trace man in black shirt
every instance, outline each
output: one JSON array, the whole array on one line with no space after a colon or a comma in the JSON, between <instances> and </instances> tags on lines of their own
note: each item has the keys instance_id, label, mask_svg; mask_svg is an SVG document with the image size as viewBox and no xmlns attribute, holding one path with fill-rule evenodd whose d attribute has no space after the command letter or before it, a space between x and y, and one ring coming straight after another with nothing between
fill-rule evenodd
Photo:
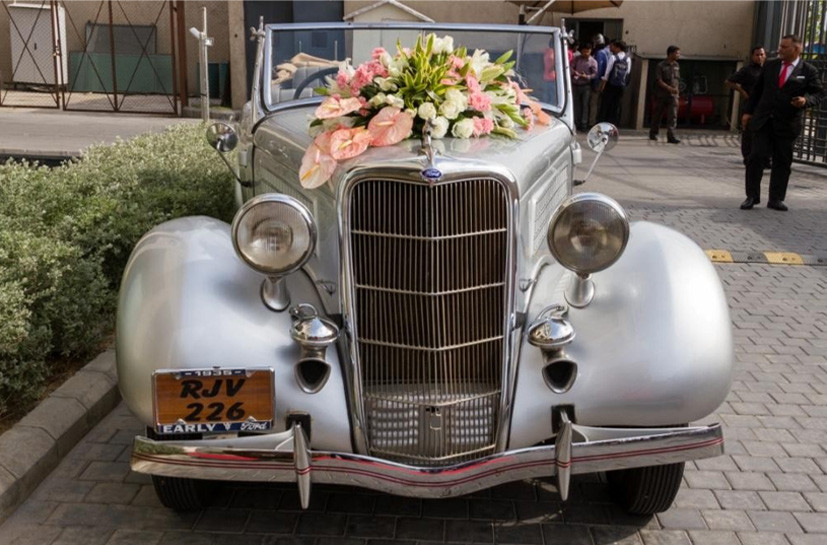
<instances>
[{"instance_id":1,"label":"man in black shirt","mask_svg":"<svg viewBox=\"0 0 827 545\"><path fill-rule=\"evenodd\" d=\"M750 58L750 63L744 66L729 78L725 82L728 87L737 91L740 95L745 104L753 90L760 74L766 57L766 53L763 46L757 45L752 48ZM752 135L751 131L742 131L741 149L743 160L745 165L750 154L752 146Z\"/></svg>"}]
</instances>

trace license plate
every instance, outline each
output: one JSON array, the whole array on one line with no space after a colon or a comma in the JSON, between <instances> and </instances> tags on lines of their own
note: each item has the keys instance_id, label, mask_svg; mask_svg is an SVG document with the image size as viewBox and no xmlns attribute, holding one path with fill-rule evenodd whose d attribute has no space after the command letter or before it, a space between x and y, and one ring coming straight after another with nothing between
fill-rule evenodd
<instances>
[{"instance_id":1,"label":"license plate","mask_svg":"<svg viewBox=\"0 0 827 545\"><path fill-rule=\"evenodd\" d=\"M222 369L214 368L179 371L158 371L154 373L154 412L157 432L161 434L205 433L221 433L235 431L266 431L272 428L274 398L273 371L269 369Z\"/></svg>"}]
</instances>

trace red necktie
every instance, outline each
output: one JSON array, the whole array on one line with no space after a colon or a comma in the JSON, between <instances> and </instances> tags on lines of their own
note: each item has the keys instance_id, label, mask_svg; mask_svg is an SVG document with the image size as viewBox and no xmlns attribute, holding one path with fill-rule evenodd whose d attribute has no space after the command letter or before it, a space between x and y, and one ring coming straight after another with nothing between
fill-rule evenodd
<instances>
[{"instance_id":1,"label":"red necktie","mask_svg":"<svg viewBox=\"0 0 827 545\"><path fill-rule=\"evenodd\" d=\"M788 62L784 62L781 71L779 75L778 84L779 88L783 87L787 77L788 68L792 65Z\"/></svg>"}]
</instances>

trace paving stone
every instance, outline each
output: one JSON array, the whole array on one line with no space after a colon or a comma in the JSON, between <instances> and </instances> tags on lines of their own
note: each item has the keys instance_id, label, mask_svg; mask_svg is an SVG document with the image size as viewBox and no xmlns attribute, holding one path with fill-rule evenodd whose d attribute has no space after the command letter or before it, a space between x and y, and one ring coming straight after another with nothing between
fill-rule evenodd
<instances>
[{"instance_id":1,"label":"paving stone","mask_svg":"<svg viewBox=\"0 0 827 545\"><path fill-rule=\"evenodd\" d=\"M755 529L745 511L729 510L703 510L702 514L707 526L711 530L751 531Z\"/></svg>"},{"instance_id":2,"label":"paving stone","mask_svg":"<svg viewBox=\"0 0 827 545\"><path fill-rule=\"evenodd\" d=\"M376 501L376 496L361 494L348 494L332 493L329 498L327 508L329 512L336 512L354 514L365 514L373 512Z\"/></svg>"},{"instance_id":3,"label":"paving stone","mask_svg":"<svg viewBox=\"0 0 827 545\"><path fill-rule=\"evenodd\" d=\"M396 528L395 535L397 538L424 541L443 541L445 522L442 520L434 519L412 518L398 518L396 524Z\"/></svg>"},{"instance_id":4,"label":"paving stone","mask_svg":"<svg viewBox=\"0 0 827 545\"><path fill-rule=\"evenodd\" d=\"M675 506L682 508L712 509L719 508L720 506L712 490L696 489L681 487L679 490L675 500Z\"/></svg>"},{"instance_id":5,"label":"paving stone","mask_svg":"<svg viewBox=\"0 0 827 545\"><path fill-rule=\"evenodd\" d=\"M422 500L422 513L424 517L431 518L441 518L464 519L468 518L468 500L461 498L448 498L450 499L432 500Z\"/></svg>"},{"instance_id":6,"label":"paving stone","mask_svg":"<svg viewBox=\"0 0 827 545\"><path fill-rule=\"evenodd\" d=\"M790 543L784 534L773 533L765 532L761 533L755 532L737 532L737 535L740 540L742 545L790 545Z\"/></svg>"},{"instance_id":7,"label":"paving stone","mask_svg":"<svg viewBox=\"0 0 827 545\"><path fill-rule=\"evenodd\" d=\"M802 533L801 527L791 513L767 511L748 511L747 513L757 531L764 532Z\"/></svg>"},{"instance_id":8,"label":"paving stone","mask_svg":"<svg viewBox=\"0 0 827 545\"><path fill-rule=\"evenodd\" d=\"M827 542L827 534L812 534L808 535L793 535L787 536L792 545L822 545Z\"/></svg>"},{"instance_id":9,"label":"paving stone","mask_svg":"<svg viewBox=\"0 0 827 545\"><path fill-rule=\"evenodd\" d=\"M484 500L471 500L469 503L469 517L472 519L495 520L511 520L515 518L515 510L512 502L506 501Z\"/></svg>"},{"instance_id":10,"label":"paving stone","mask_svg":"<svg viewBox=\"0 0 827 545\"><path fill-rule=\"evenodd\" d=\"M162 537L162 532L147 531L115 530L112 535L106 543L106 545L157 545L160 541Z\"/></svg>"},{"instance_id":11,"label":"paving stone","mask_svg":"<svg viewBox=\"0 0 827 545\"><path fill-rule=\"evenodd\" d=\"M775 511L809 511L810 507L801 494L797 492L781 492L761 491L759 494L766 505L768 509Z\"/></svg>"},{"instance_id":12,"label":"paving stone","mask_svg":"<svg viewBox=\"0 0 827 545\"><path fill-rule=\"evenodd\" d=\"M141 488L137 485L133 485L124 483L99 483L86 495L85 500L92 503L116 504L114 503L126 504L130 503L135 497Z\"/></svg>"},{"instance_id":13,"label":"paving stone","mask_svg":"<svg viewBox=\"0 0 827 545\"><path fill-rule=\"evenodd\" d=\"M805 533L822 533L827 534L827 513L792 513L804 529Z\"/></svg>"},{"instance_id":14,"label":"paving stone","mask_svg":"<svg viewBox=\"0 0 827 545\"><path fill-rule=\"evenodd\" d=\"M61 533L52 543L52 545L75 545L79 544L88 545L103 545L108 542L113 530L108 530L102 531L98 528L82 527L66 527Z\"/></svg>"},{"instance_id":15,"label":"paving stone","mask_svg":"<svg viewBox=\"0 0 827 545\"><path fill-rule=\"evenodd\" d=\"M336 514L308 513L303 513L300 517L299 523L297 531L303 535L334 536L344 536L347 520L346 515Z\"/></svg>"},{"instance_id":16,"label":"paving stone","mask_svg":"<svg viewBox=\"0 0 827 545\"><path fill-rule=\"evenodd\" d=\"M482 521L460 520L445 520L445 537L446 541L473 543L493 543L493 526L491 522Z\"/></svg>"},{"instance_id":17,"label":"paving stone","mask_svg":"<svg viewBox=\"0 0 827 545\"><path fill-rule=\"evenodd\" d=\"M12 525L4 524L3 531L0 535L0 545L49 545L57 538L62 531L62 528L42 525L43 524L28 524Z\"/></svg>"},{"instance_id":18,"label":"paving stone","mask_svg":"<svg viewBox=\"0 0 827 545\"><path fill-rule=\"evenodd\" d=\"M806 474L797 474L793 473L789 474L769 473L767 476L772 482L776 489L780 491L816 491L817 488L813 481Z\"/></svg>"},{"instance_id":19,"label":"paving stone","mask_svg":"<svg viewBox=\"0 0 827 545\"><path fill-rule=\"evenodd\" d=\"M267 510L252 510L245 529L245 533L277 534L292 535L295 531L299 517L298 513L282 513L277 511Z\"/></svg>"},{"instance_id":20,"label":"paving stone","mask_svg":"<svg viewBox=\"0 0 827 545\"><path fill-rule=\"evenodd\" d=\"M741 545L740 541L734 532L720 531L700 531L694 530L688 532L693 544L702 545Z\"/></svg>"},{"instance_id":21,"label":"paving stone","mask_svg":"<svg viewBox=\"0 0 827 545\"><path fill-rule=\"evenodd\" d=\"M548 524L543 524L542 527L544 540L546 545L594 545L591 535L587 527L578 525Z\"/></svg>"},{"instance_id":22,"label":"paving stone","mask_svg":"<svg viewBox=\"0 0 827 545\"><path fill-rule=\"evenodd\" d=\"M538 524L494 523L494 527L495 543L502 544L512 544L543 545L542 526Z\"/></svg>"},{"instance_id":23,"label":"paving stone","mask_svg":"<svg viewBox=\"0 0 827 545\"><path fill-rule=\"evenodd\" d=\"M690 488L697 489L725 489L730 488L730 484L725 477L724 473L720 471L688 471L683 475Z\"/></svg>"},{"instance_id":24,"label":"paving stone","mask_svg":"<svg viewBox=\"0 0 827 545\"><path fill-rule=\"evenodd\" d=\"M121 462L107 462L91 461L84 472L80 475L80 479L94 481L115 482L119 482L123 481L130 471L129 465Z\"/></svg>"},{"instance_id":25,"label":"paving stone","mask_svg":"<svg viewBox=\"0 0 827 545\"><path fill-rule=\"evenodd\" d=\"M762 473L750 472L727 472L726 476L733 489L738 490L750 490L754 491L761 490L775 490L775 487L768 477Z\"/></svg>"},{"instance_id":26,"label":"paving stone","mask_svg":"<svg viewBox=\"0 0 827 545\"><path fill-rule=\"evenodd\" d=\"M639 532L644 545L692 545L687 532L674 530L662 530L656 531L643 529Z\"/></svg>"},{"instance_id":27,"label":"paving stone","mask_svg":"<svg viewBox=\"0 0 827 545\"><path fill-rule=\"evenodd\" d=\"M593 539L596 545L606 545L610 544L625 545L642 545L641 539L636 528L632 527L615 527L593 526L591 529Z\"/></svg>"},{"instance_id":28,"label":"paving stone","mask_svg":"<svg viewBox=\"0 0 827 545\"><path fill-rule=\"evenodd\" d=\"M696 509L673 508L657 515L658 520L661 526L665 529L678 529L682 530L695 529L707 529L707 526L704 521L700 510Z\"/></svg>"}]
</instances>

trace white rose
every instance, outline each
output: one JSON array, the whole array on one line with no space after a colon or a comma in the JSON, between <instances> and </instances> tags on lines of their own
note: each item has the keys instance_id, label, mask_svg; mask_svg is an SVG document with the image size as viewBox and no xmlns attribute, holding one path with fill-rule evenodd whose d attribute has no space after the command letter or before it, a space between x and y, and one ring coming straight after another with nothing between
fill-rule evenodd
<instances>
[{"instance_id":1,"label":"white rose","mask_svg":"<svg viewBox=\"0 0 827 545\"><path fill-rule=\"evenodd\" d=\"M448 119L455 119L461 112L465 110L465 107L461 104L455 101L447 100L441 105L439 109L439 113L443 116Z\"/></svg>"},{"instance_id":2,"label":"white rose","mask_svg":"<svg viewBox=\"0 0 827 545\"><path fill-rule=\"evenodd\" d=\"M442 48L441 52L446 53L452 53L454 49L453 37L449 36L445 36L442 41Z\"/></svg>"},{"instance_id":3,"label":"white rose","mask_svg":"<svg viewBox=\"0 0 827 545\"><path fill-rule=\"evenodd\" d=\"M461 110L466 109L467 105L467 97L462 92L457 89L449 89L446 93L445 97L446 101L450 101L455 102L461 106Z\"/></svg>"},{"instance_id":4,"label":"white rose","mask_svg":"<svg viewBox=\"0 0 827 545\"><path fill-rule=\"evenodd\" d=\"M375 107L379 107L385 104L387 97L385 93L380 92L375 95L368 102L371 106Z\"/></svg>"},{"instance_id":5,"label":"white rose","mask_svg":"<svg viewBox=\"0 0 827 545\"><path fill-rule=\"evenodd\" d=\"M435 118L437 114L436 108L433 103L429 102L425 102L419 106L417 112L419 117L424 120Z\"/></svg>"},{"instance_id":6,"label":"white rose","mask_svg":"<svg viewBox=\"0 0 827 545\"><path fill-rule=\"evenodd\" d=\"M455 123L452 129L452 135L458 138L469 138L472 136L474 129L474 125L473 120L469 118L465 118Z\"/></svg>"},{"instance_id":7,"label":"white rose","mask_svg":"<svg viewBox=\"0 0 827 545\"><path fill-rule=\"evenodd\" d=\"M404 108L404 100L397 96L390 94L392 95L387 95L386 99L386 103L390 106L395 107L402 109Z\"/></svg>"},{"instance_id":8,"label":"white rose","mask_svg":"<svg viewBox=\"0 0 827 545\"><path fill-rule=\"evenodd\" d=\"M389 53L385 52L380 55L379 60L382 65L386 67L390 66L392 62L392 57Z\"/></svg>"},{"instance_id":9,"label":"white rose","mask_svg":"<svg viewBox=\"0 0 827 545\"><path fill-rule=\"evenodd\" d=\"M408 114L411 118L415 118L417 114L417 110L412 108L409 108L404 110L406 114Z\"/></svg>"},{"instance_id":10,"label":"white rose","mask_svg":"<svg viewBox=\"0 0 827 545\"><path fill-rule=\"evenodd\" d=\"M430 34L429 37L433 36L433 42L432 53L434 54L438 54L442 52L443 44L443 39L435 36L436 35Z\"/></svg>"},{"instance_id":11,"label":"white rose","mask_svg":"<svg viewBox=\"0 0 827 545\"><path fill-rule=\"evenodd\" d=\"M394 59L390 62L388 66L388 70L389 76L394 77L400 76L402 72L408 65L407 59L403 58Z\"/></svg>"},{"instance_id":12,"label":"white rose","mask_svg":"<svg viewBox=\"0 0 827 545\"><path fill-rule=\"evenodd\" d=\"M374 80L379 86L382 91L395 91L398 89L397 85L393 82L391 78L376 77Z\"/></svg>"},{"instance_id":13,"label":"white rose","mask_svg":"<svg viewBox=\"0 0 827 545\"><path fill-rule=\"evenodd\" d=\"M444 138L448 130L449 126L449 121L445 117L439 116L433 120L434 126L432 130L432 137L436 139Z\"/></svg>"}]
</instances>

